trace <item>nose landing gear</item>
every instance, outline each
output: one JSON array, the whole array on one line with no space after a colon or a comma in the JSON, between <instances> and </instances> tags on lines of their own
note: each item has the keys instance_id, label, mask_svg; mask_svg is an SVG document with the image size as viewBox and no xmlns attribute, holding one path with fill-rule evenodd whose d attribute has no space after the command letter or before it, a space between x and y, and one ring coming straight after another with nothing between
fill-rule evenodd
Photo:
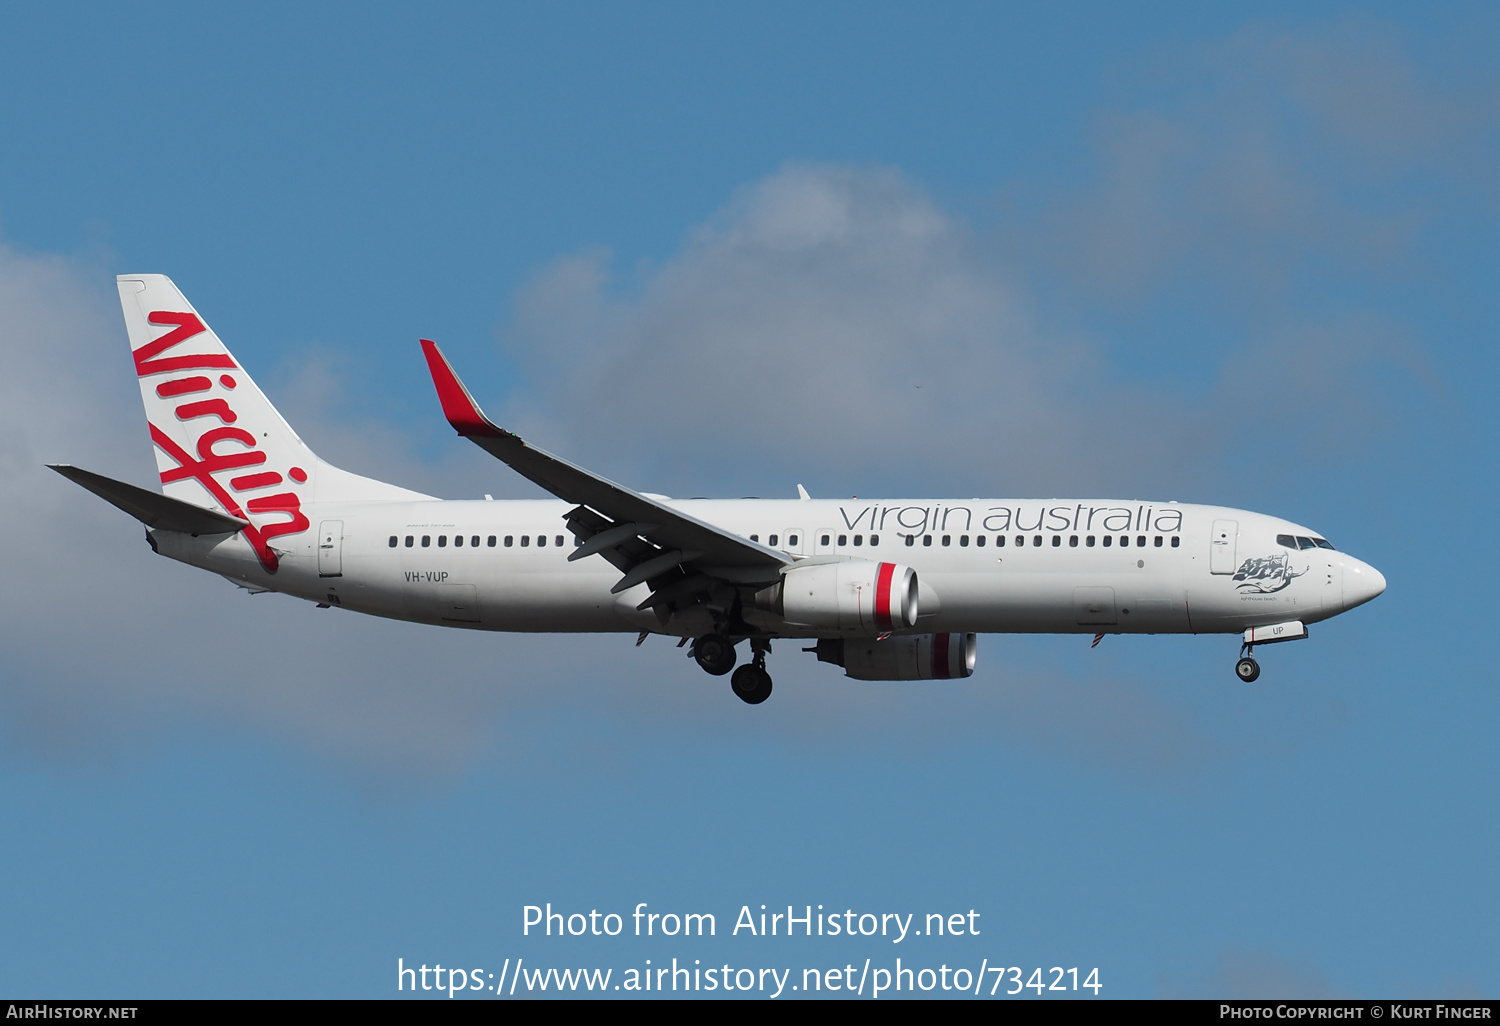
<instances>
[{"instance_id":1,"label":"nose landing gear","mask_svg":"<svg viewBox=\"0 0 1500 1026\"><path fill-rule=\"evenodd\" d=\"M1247 684L1258 679L1261 669L1252 655L1254 646L1305 639L1309 636L1306 625L1300 621L1286 621L1281 623L1249 628L1244 631L1240 655L1235 668L1237 677Z\"/></svg>"},{"instance_id":2,"label":"nose landing gear","mask_svg":"<svg viewBox=\"0 0 1500 1026\"><path fill-rule=\"evenodd\" d=\"M768 699L772 691L772 680L765 668L766 655L770 652L770 642L764 639L750 639L754 654L752 663L739 667L731 679L731 687L735 694L748 704L759 704Z\"/></svg>"}]
</instances>

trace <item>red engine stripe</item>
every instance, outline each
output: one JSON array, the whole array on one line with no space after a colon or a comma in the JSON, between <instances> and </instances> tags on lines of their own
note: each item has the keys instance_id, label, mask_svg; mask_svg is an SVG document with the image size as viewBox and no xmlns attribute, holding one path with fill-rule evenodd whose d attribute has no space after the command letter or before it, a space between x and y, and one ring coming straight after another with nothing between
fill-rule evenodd
<instances>
[{"instance_id":1,"label":"red engine stripe","mask_svg":"<svg viewBox=\"0 0 1500 1026\"><path fill-rule=\"evenodd\" d=\"M883 562L879 564L875 600L875 612L876 624L881 630L888 631L893 629L891 613L891 587L895 568L894 564Z\"/></svg>"},{"instance_id":2,"label":"red engine stripe","mask_svg":"<svg viewBox=\"0 0 1500 1026\"><path fill-rule=\"evenodd\" d=\"M933 666L935 679L948 679L950 675L950 653L949 649L951 635L947 633L934 634L933 647Z\"/></svg>"}]
</instances>

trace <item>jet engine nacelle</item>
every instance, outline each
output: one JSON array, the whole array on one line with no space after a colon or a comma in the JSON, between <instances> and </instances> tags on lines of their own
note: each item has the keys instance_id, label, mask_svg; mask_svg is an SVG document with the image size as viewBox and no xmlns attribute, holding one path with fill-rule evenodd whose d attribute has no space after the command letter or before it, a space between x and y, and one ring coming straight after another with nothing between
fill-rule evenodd
<instances>
[{"instance_id":1,"label":"jet engine nacelle","mask_svg":"<svg viewBox=\"0 0 1500 1026\"><path fill-rule=\"evenodd\" d=\"M972 674L976 661L977 639L974 633L940 633L899 636L882 639L819 639L816 650L819 660L843 666L848 677L861 680L933 680L966 678Z\"/></svg>"},{"instance_id":2,"label":"jet engine nacelle","mask_svg":"<svg viewBox=\"0 0 1500 1026\"><path fill-rule=\"evenodd\" d=\"M778 583L755 594L755 607L777 614L790 623L870 634L906 629L916 624L919 588L916 573L911 568L892 563L855 559L792 567L784 572Z\"/></svg>"}]
</instances>

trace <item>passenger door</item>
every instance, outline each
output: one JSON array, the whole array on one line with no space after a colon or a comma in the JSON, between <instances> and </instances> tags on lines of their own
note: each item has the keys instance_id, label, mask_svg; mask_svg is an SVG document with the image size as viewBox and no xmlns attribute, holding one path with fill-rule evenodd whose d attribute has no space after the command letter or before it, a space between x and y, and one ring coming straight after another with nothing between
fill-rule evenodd
<instances>
[{"instance_id":1,"label":"passenger door","mask_svg":"<svg viewBox=\"0 0 1500 1026\"><path fill-rule=\"evenodd\" d=\"M341 560L342 528L344 523L340 520L325 520L320 523L318 550L318 569L320 577L342 577Z\"/></svg>"},{"instance_id":2,"label":"passenger door","mask_svg":"<svg viewBox=\"0 0 1500 1026\"><path fill-rule=\"evenodd\" d=\"M1237 541L1237 520L1215 520L1213 524L1210 553L1210 574L1233 574L1237 567L1236 555Z\"/></svg>"}]
</instances>

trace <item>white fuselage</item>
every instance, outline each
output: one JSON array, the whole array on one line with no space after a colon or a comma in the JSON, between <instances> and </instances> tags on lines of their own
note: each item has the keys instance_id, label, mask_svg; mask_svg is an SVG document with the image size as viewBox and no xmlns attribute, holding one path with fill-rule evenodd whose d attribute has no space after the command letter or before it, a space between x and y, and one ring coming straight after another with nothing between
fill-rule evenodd
<instances>
[{"instance_id":1,"label":"white fuselage","mask_svg":"<svg viewBox=\"0 0 1500 1026\"><path fill-rule=\"evenodd\" d=\"M674 500L633 490L534 445L488 418L434 341L419 341L444 416L454 431L555 497L546 501L446 501L330 466L307 446L169 278L158 274L118 275L117 286L159 475L159 493L62 463L53 469L146 524L151 545L163 555L222 574L252 591L274 590L319 603L395 619L490 631L659 633L694 639L690 653L706 673L727 675L734 693L753 706L772 693L766 659L773 638L818 639L811 651L858 680L955 680L972 674L978 633L1244 633L1236 674L1247 683L1259 677L1254 646L1308 637L1306 626L1374 598L1386 585L1379 573L1305 528L1259 514L1220 507L1110 500L815 501L799 486L799 500ZM736 667L740 642L748 642L750 660Z\"/></svg>"},{"instance_id":2,"label":"white fuselage","mask_svg":"<svg viewBox=\"0 0 1500 1026\"><path fill-rule=\"evenodd\" d=\"M1328 547L1305 547L1314 532L1271 516L1220 507L1131 501L977 500L964 501L682 500L667 505L713 525L796 557L848 557L892 562L914 568L921 584L920 620L909 632L1042 633L1227 633L1285 621L1318 622L1368 600L1385 587L1378 571ZM649 631L693 637L712 627L689 612L662 622L652 611L635 608L649 592L644 584L612 595L622 572L597 555L569 562L575 543L562 518L571 505L560 501L424 501L313 503L303 507L310 529L274 539L280 566L269 573L241 535L196 537L171 531L152 532L158 552L250 585L379 616L474 629L526 632ZM744 621L770 634L800 638L836 633L786 623L771 613L745 609Z\"/></svg>"}]
</instances>

